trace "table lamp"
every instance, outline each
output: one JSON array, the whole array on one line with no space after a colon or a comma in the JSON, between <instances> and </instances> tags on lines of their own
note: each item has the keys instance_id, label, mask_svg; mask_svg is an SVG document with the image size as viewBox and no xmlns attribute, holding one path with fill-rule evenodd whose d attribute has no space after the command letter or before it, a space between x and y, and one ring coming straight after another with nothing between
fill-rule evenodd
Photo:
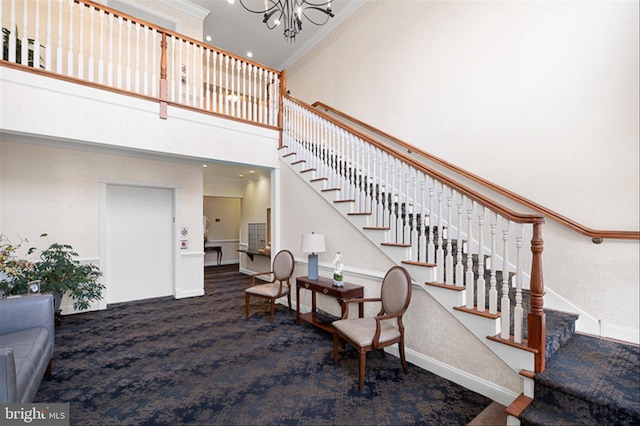
<instances>
[{"instance_id":1,"label":"table lamp","mask_svg":"<svg viewBox=\"0 0 640 426\"><path fill-rule=\"evenodd\" d=\"M318 257L317 253L321 253L325 251L325 243L323 234L316 234L312 232L311 234L303 234L301 242L301 252L309 253L308 258L308 278L311 280L318 280Z\"/></svg>"}]
</instances>

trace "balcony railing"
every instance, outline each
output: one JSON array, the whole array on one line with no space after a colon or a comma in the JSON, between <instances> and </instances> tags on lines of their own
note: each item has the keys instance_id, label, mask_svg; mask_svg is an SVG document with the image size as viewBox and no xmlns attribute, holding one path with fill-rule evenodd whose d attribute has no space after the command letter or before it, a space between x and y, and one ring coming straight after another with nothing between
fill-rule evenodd
<instances>
[{"instance_id":1,"label":"balcony railing","mask_svg":"<svg viewBox=\"0 0 640 426\"><path fill-rule=\"evenodd\" d=\"M0 5L0 20L3 29L2 60L48 73L52 76L73 80L160 102L161 118L167 118L167 105L192 108L255 124L278 127L281 86L281 73L186 37L90 1L66 0L1 0Z\"/></svg>"}]
</instances>

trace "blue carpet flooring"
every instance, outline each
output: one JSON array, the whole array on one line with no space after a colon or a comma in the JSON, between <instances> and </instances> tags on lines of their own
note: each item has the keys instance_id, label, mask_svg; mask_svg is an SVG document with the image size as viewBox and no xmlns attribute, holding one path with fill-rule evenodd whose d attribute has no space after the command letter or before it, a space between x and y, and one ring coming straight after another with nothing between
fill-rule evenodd
<instances>
[{"instance_id":1,"label":"blue carpet flooring","mask_svg":"<svg viewBox=\"0 0 640 426\"><path fill-rule=\"evenodd\" d=\"M53 378L42 382L34 402L70 402L71 425L168 425L187 424L210 425L401 425L465 425L492 402L484 397L412 365L406 375L398 358L371 353L368 357L364 392L358 390L358 354L348 346L337 366L332 362L332 336L307 324L295 326L295 315L278 304L274 325L269 323L268 303L253 301L250 318L244 318L244 290L250 282L247 276L223 266L205 268L205 296L178 300L171 297L111 305L107 310L68 316L56 330Z\"/></svg>"}]
</instances>

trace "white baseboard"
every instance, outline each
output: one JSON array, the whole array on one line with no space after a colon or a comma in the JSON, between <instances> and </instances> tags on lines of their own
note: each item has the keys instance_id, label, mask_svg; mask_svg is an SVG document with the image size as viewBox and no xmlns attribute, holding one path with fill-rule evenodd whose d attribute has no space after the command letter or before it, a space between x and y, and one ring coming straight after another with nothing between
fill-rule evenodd
<instances>
[{"instance_id":1,"label":"white baseboard","mask_svg":"<svg viewBox=\"0 0 640 426\"><path fill-rule=\"evenodd\" d=\"M198 289L186 290L176 289L176 294L174 295L175 299L179 299L193 297L203 296L204 295L204 291L203 287Z\"/></svg>"},{"instance_id":2,"label":"white baseboard","mask_svg":"<svg viewBox=\"0 0 640 426\"><path fill-rule=\"evenodd\" d=\"M620 340L636 344L640 344L640 330L636 328L629 327L610 323L610 322L604 320L600 320L600 330L601 336L613 339Z\"/></svg>"}]
</instances>

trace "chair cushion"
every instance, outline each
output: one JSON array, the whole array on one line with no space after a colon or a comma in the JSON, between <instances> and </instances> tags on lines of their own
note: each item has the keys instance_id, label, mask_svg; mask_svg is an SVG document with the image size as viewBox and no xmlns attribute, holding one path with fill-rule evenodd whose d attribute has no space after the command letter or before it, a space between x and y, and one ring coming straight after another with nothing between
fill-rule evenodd
<instances>
[{"instance_id":1,"label":"chair cushion","mask_svg":"<svg viewBox=\"0 0 640 426\"><path fill-rule=\"evenodd\" d=\"M332 325L345 337L362 347L368 346L372 345L373 340L376 330L376 322L374 318L357 318L353 319L346 319L333 322ZM400 333L398 329L387 322L382 321L381 326L380 343L384 343L400 337Z\"/></svg>"},{"instance_id":2,"label":"chair cushion","mask_svg":"<svg viewBox=\"0 0 640 426\"><path fill-rule=\"evenodd\" d=\"M267 284L259 285L250 287L245 290L248 293L264 297L274 297L279 296L278 292L281 285L274 283L269 283ZM289 292L289 288L284 284L280 296L287 295Z\"/></svg>"}]
</instances>

